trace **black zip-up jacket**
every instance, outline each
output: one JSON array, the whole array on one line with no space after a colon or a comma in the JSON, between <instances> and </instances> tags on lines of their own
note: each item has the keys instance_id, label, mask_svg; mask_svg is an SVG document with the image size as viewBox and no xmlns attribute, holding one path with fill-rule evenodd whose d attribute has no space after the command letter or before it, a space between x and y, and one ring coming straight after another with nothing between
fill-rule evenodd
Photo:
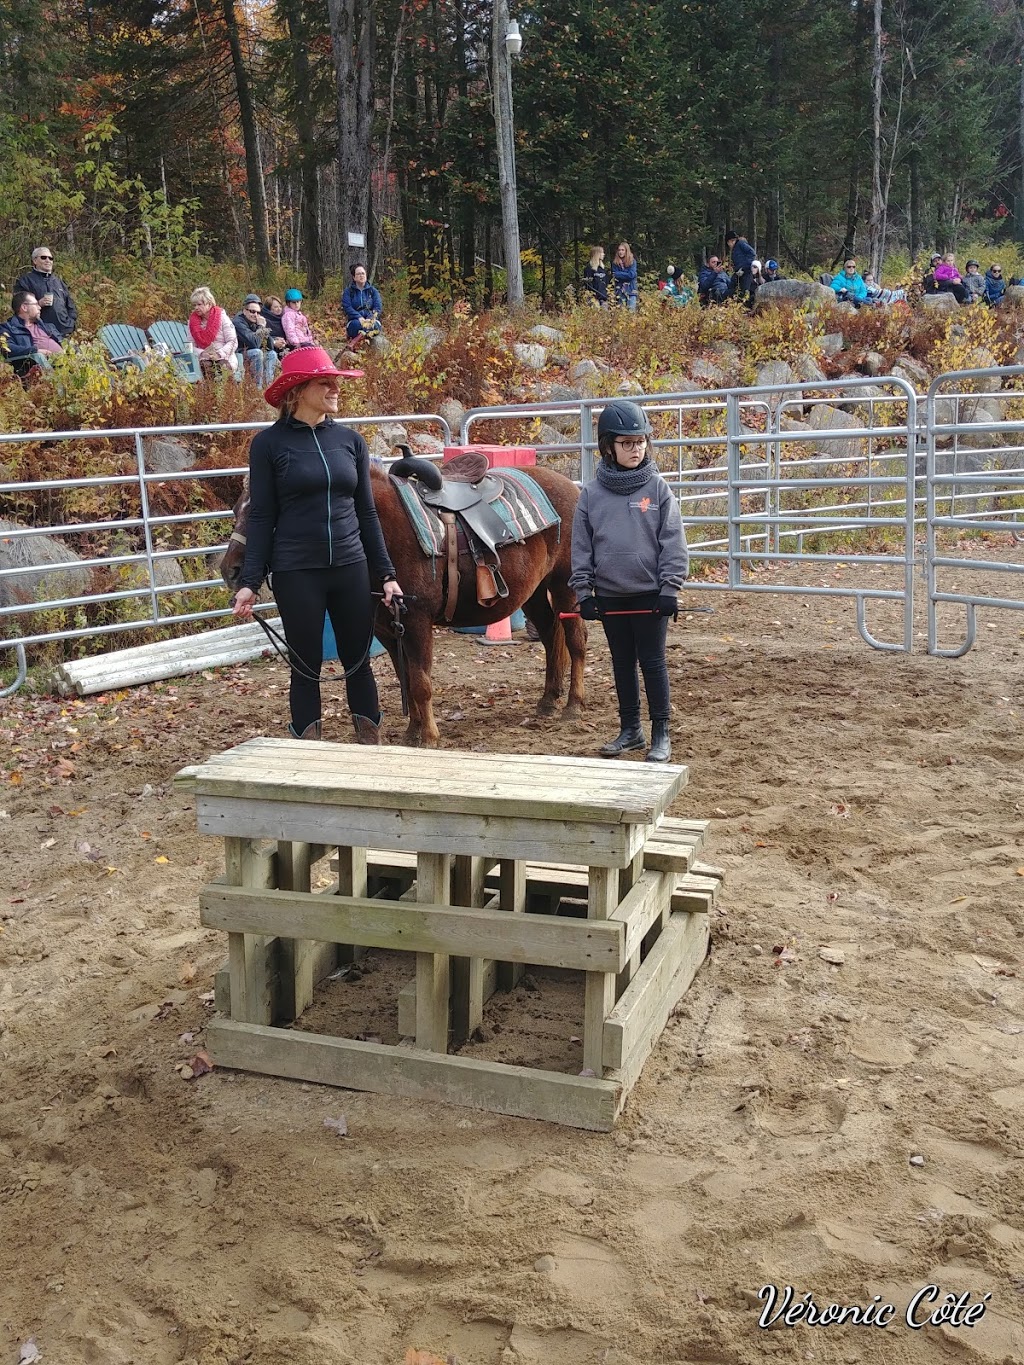
<instances>
[{"instance_id":1,"label":"black zip-up jacket","mask_svg":"<svg viewBox=\"0 0 1024 1365\"><path fill-rule=\"evenodd\" d=\"M360 434L329 418L315 428L285 415L253 439L250 449L250 503L246 553L240 584L257 592L267 572L325 568L365 561L381 581L395 577L372 496L369 451Z\"/></svg>"},{"instance_id":2,"label":"black zip-up jacket","mask_svg":"<svg viewBox=\"0 0 1024 1365\"><path fill-rule=\"evenodd\" d=\"M13 292L24 291L32 294L39 301L48 293L53 293L54 303L41 309L41 320L57 331L60 340L68 339L74 331L77 321L77 308L66 283L55 273L46 273L33 268L16 279Z\"/></svg>"}]
</instances>

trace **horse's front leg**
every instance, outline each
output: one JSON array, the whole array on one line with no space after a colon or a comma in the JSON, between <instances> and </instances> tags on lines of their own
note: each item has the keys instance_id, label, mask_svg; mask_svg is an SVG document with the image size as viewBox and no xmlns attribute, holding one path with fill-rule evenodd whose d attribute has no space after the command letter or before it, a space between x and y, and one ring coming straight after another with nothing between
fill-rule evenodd
<instances>
[{"instance_id":1,"label":"horse's front leg","mask_svg":"<svg viewBox=\"0 0 1024 1365\"><path fill-rule=\"evenodd\" d=\"M437 747L439 732L434 716L432 702L432 678L433 631L432 622L421 613L410 612L404 619L405 629L403 640L404 663L406 668L409 722L404 741L409 746Z\"/></svg>"}]
</instances>

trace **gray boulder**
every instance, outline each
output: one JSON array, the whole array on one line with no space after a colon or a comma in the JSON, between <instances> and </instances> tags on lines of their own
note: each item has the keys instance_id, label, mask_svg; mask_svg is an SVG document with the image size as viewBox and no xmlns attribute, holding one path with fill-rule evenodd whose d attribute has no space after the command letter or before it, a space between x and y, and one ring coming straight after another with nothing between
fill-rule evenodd
<instances>
[{"instance_id":1,"label":"gray boulder","mask_svg":"<svg viewBox=\"0 0 1024 1365\"><path fill-rule=\"evenodd\" d=\"M697 358L691 363L690 370L691 376L694 380L698 380L717 388L725 386L726 376L719 366L710 361L703 358Z\"/></svg>"},{"instance_id":2,"label":"gray boulder","mask_svg":"<svg viewBox=\"0 0 1024 1365\"><path fill-rule=\"evenodd\" d=\"M158 588L179 586L185 584L185 577L179 560L174 557L158 558L153 561L153 581ZM120 587L142 587L149 585L149 575L145 562L119 566Z\"/></svg>"},{"instance_id":3,"label":"gray boulder","mask_svg":"<svg viewBox=\"0 0 1024 1365\"><path fill-rule=\"evenodd\" d=\"M803 353L795 358L792 366L794 377L801 382L823 382L826 378L824 372L813 356L807 353Z\"/></svg>"},{"instance_id":4,"label":"gray boulder","mask_svg":"<svg viewBox=\"0 0 1024 1365\"><path fill-rule=\"evenodd\" d=\"M18 569L18 573L0 578L0 605L9 606L81 596L88 591L92 575L92 567L85 563L59 539L39 533L13 539L8 533L25 529L16 522L0 519L0 569Z\"/></svg>"},{"instance_id":5,"label":"gray boulder","mask_svg":"<svg viewBox=\"0 0 1024 1365\"><path fill-rule=\"evenodd\" d=\"M864 427L865 423L858 417L829 404L818 404L811 407L807 420L810 430L825 432L831 430L847 430ZM818 454L834 459L852 461L863 457L867 451L867 441L854 436L838 437L820 437L815 444Z\"/></svg>"},{"instance_id":6,"label":"gray boulder","mask_svg":"<svg viewBox=\"0 0 1024 1365\"><path fill-rule=\"evenodd\" d=\"M185 471L194 467L198 458L185 441L172 437L143 438L143 458L147 472L158 474L165 474Z\"/></svg>"},{"instance_id":7,"label":"gray boulder","mask_svg":"<svg viewBox=\"0 0 1024 1365\"><path fill-rule=\"evenodd\" d=\"M555 328L542 324L538 324L531 328L525 335L527 340L551 344L557 344L564 343L566 339L565 333Z\"/></svg>"},{"instance_id":8,"label":"gray boulder","mask_svg":"<svg viewBox=\"0 0 1024 1365\"><path fill-rule=\"evenodd\" d=\"M948 292L932 294L924 294L921 298L921 304L925 311L943 314L948 313L958 312L960 306L953 294Z\"/></svg>"},{"instance_id":9,"label":"gray boulder","mask_svg":"<svg viewBox=\"0 0 1024 1365\"><path fill-rule=\"evenodd\" d=\"M818 308L835 303L835 293L829 288L813 282L786 279L766 282L757 291L754 302L754 312L781 304L795 305L802 308Z\"/></svg>"},{"instance_id":10,"label":"gray boulder","mask_svg":"<svg viewBox=\"0 0 1024 1365\"><path fill-rule=\"evenodd\" d=\"M411 329L402 340L401 347L402 354L407 355L416 353L427 354L438 346L445 338L445 334L440 330L427 324L421 324Z\"/></svg>"},{"instance_id":11,"label":"gray boulder","mask_svg":"<svg viewBox=\"0 0 1024 1365\"><path fill-rule=\"evenodd\" d=\"M848 412L855 412L863 408L863 414L866 418L873 408L870 400L886 397L886 390L876 385L863 385L835 399L836 404ZM887 415L891 415L891 408L888 404L880 407L876 404L874 408L875 419L876 423L883 421Z\"/></svg>"},{"instance_id":12,"label":"gray boulder","mask_svg":"<svg viewBox=\"0 0 1024 1365\"><path fill-rule=\"evenodd\" d=\"M725 340L720 340L712 343L709 349L711 353L726 369L733 370L737 369L740 365L742 357L739 348L735 343Z\"/></svg>"},{"instance_id":13,"label":"gray boulder","mask_svg":"<svg viewBox=\"0 0 1024 1365\"><path fill-rule=\"evenodd\" d=\"M1024 286L1019 286L1009 285L999 306L1016 309L1024 309Z\"/></svg>"},{"instance_id":14,"label":"gray boulder","mask_svg":"<svg viewBox=\"0 0 1024 1365\"><path fill-rule=\"evenodd\" d=\"M819 341L818 345L823 354L831 356L836 355L844 349L845 345L845 338L841 332L830 332L822 336Z\"/></svg>"},{"instance_id":15,"label":"gray boulder","mask_svg":"<svg viewBox=\"0 0 1024 1365\"><path fill-rule=\"evenodd\" d=\"M759 367L756 378L756 387L770 389L774 386L788 384L794 381L793 370L787 362L782 360L773 360L767 362ZM783 395L777 392L771 392L767 396L769 402L776 404Z\"/></svg>"},{"instance_id":16,"label":"gray boulder","mask_svg":"<svg viewBox=\"0 0 1024 1365\"><path fill-rule=\"evenodd\" d=\"M897 364L893 368L893 374L906 380L919 392L926 391L931 381L931 375L925 366L906 353L899 357Z\"/></svg>"},{"instance_id":17,"label":"gray boulder","mask_svg":"<svg viewBox=\"0 0 1024 1365\"><path fill-rule=\"evenodd\" d=\"M599 367L593 360L584 358L573 365L569 372L570 381L577 382L589 379L600 375Z\"/></svg>"},{"instance_id":18,"label":"gray boulder","mask_svg":"<svg viewBox=\"0 0 1024 1365\"><path fill-rule=\"evenodd\" d=\"M547 351L544 346L537 343L524 343L520 342L513 345L512 349L514 357L526 368L538 371L544 369L547 363Z\"/></svg>"},{"instance_id":19,"label":"gray boulder","mask_svg":"<svg viewBox=\"0 0 1024 1365\"><path fill-rule=\"evenodd\" d=\"M463 404L452 397L445 397L439 405L437 410L439 415L447 422L452 433L453 442L458 443L461 426L467 411Z\"/></svg>"},{"instance_id":20,"label":"gray boulder","mask_svg":"<svg viewBox=\"0 0 1024 1365\"><path fill-rule=\"evenodd\" d=\"M566 434L560 430L550 421L541 422L537 445L542 446L560 446L573 444ZM578 432L575 444L578 444Z\"/></svg>"},{"instance_id":21,"label":"gray boulder","mask_svg":"<svg viewBox=\"0 0 1024 1365\"><path fill-rule=\"evenodd\" d=\"M866 374L872 377L876 377L882 373L886 367L884 356L879 352L872 350L867 350L863 356L862 366Z\"/></svg>"}]
</instances>

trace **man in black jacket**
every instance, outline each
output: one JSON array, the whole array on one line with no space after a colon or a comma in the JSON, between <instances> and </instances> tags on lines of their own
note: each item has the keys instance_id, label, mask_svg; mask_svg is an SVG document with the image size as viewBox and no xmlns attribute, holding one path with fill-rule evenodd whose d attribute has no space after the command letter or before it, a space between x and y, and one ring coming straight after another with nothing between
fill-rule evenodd
<instances>
[{"instance_id":1,"label":"man in black jacket","mask_svg":"<svg viewBox=\"0 0 1024 1365\"><path fill-rule=\"evenodd\" d=\"M46 246L39 246L32 253L32 269L19 277L14 286L15 291L25 291L34 295L41 305L41 321L56 330L62 340L66 340L74 332L77 321L77 308L66 284L55 271L52 250Z\"/></svg>"},{"instance_id":2,"label":"man in black jacket","mask_svg":"<svg viewBox=\"0 0 1024 1365\"><path fill-rule=\"evenodd\" d=\"M746 238L730 231L726 236L726 246L730 253L734 273L732 280L732 296L749 303L753 300L753 274L752 267L757 254Z\"/></svg>"}]
</instances>

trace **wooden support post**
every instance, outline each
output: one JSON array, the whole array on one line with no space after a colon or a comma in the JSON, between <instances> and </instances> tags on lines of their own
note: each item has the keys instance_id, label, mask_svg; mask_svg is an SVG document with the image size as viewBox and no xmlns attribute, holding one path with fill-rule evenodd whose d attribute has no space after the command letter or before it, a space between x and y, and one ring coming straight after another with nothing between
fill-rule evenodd
<instances>
[{"instance_id":1,"label":"wooden support post","mask_svg":"<svg viewBox=\"0 0 1024 1365\"><path fill-rule=\"evenodd\" d=\"M483 977L484 959L479 957L451 957L451 1025L453 1047L462 1044L483 1021ZM460 855L454 857L452 891L452 905L483 908L487 899L485 885L488 863L483 857Z\"/></svg>"},{"instance_id":2,"label":"wooden support post","mask_svg":"<svg viewBox=\"0 0 1024 1365\"><path fill-rule=\"evenodd\" d=\"M419 952L417 956L416 983L416 1047L442 1053L447 1052L450 979L450 957L446 954ZM451 855L442 853L421 853L417 856L416 902L443 905L449 903L451 876Z\"/></svg>"},{"instance_id":3,"label":"wooden support post","mask_svg":"<svg viewBox=\"0 0 1024 1365\"><path fill-rule=\"evenodd\" d=\"M604 1024L615 1003L616 973L587 972L586 976L584 1026L584 1070L589 1070L599 1079L603 1077L603 1046ZM589 870L588 891L588 920L607 920L618 905L619 870L592 866Z\"/></svg>"},{"instance_id":4,"label":"wooden support post","mask_svg":"<svg viewBox=\"0 0 1024 1365\"><path fill-rule=\"evenodd\" d=\"M337 852L338 894L342 895L363 897L369 895L367 851L363 848L338 847ZM366 949L360 945L338 944L336 954L336 962L343 964L356 962L365 955Z\"/></svg>"},{"instance_id":5,"label":"wooden support post","mask_svg":"<svg viewBox=\"0 0 1024 1365\"><path fill-rule=\"evenodd\" d=\"M645 867L645 853L642 849L634 857L628 867L621 870L619 876L619 898L621 902L636 883ZM618 975L616 980L615 997L617 1001L633 978L640 964L641 958L639 946L634 952L624 968Z\"/></svg>"},{"instance_id":6,"label":"wooden support post","mask_svg":"<svg viewBox=\"0 0 1024 1365\"><path fill-rule=\"evenodd\" d=\"M499 908L510 913L520 914L525 912L527 897L526 868L522 861L511 859L501 859L499 866ZM521 980L525 970L525 964L520 963L498 962L497 967L497 988L506 991L511 990Z\"/></svg>"},{"instance_id":7,"label":"wooden support post","mask_svg":"<svg viewBox=\"0 0 1024 1365\"><path fill-rule=\"evenodd\" d=\"M269 937L242 933L229 933L228 938L231 1010L233 1019L245 1023L268 1025L272 1022L272 968L268 951ZM246 887L260 886L265 878L267 860L261 859L252 840L229 836L225 841L225 880L227 884Z\"/></svg>"},{"instance_id":8,"label":"wooden support post","mask_svg":"<svg viewBox=\"0 0 1024 1365\"><path fill-rule=\"evenodd\" d=\"M315 973L313 959L318 945L310 940L282 938L278 945L280 988L275 1017L285 1020L295 1020L312 1003ZM311 887L311 851L309 843L297 841L279 841L278 846L278 885L280 889L309 892Z\"/></svg>"}]
</instances>

